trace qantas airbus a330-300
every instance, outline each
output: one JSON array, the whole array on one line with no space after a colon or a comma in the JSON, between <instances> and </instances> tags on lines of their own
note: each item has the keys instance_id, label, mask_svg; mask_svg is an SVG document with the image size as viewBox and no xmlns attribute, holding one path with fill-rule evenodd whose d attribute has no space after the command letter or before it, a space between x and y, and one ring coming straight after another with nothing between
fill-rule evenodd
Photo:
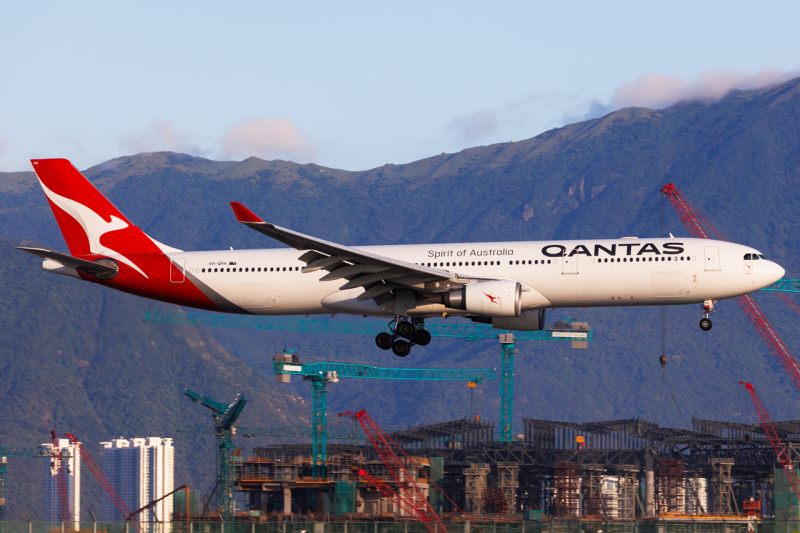
<instances>
[{"instance_id":1,"label":"qantas airbus a330-300","mask_svg":"<svg viewBox=\"0 0 800 533\"><path fill-rule=\"evenodd\" d=\"M751 247L725 242L686 238L580 240L351 247L330 242L267 223L238 202L230 203L239 222L291 247L287 249L232 250L187 252L159 243L134 225L67 161L59 158L31 161L71 253L33 248L18 248L44 259L42 269L152 299L195 308L232 313L263 315L299 315L335 313L391 318L389 331L377 335L375 344L400 356L407 355L412 345L427 345L432 338L423 325L426 317L459 316L511 330L534 331L543 328L546 308L702 304L701 328L708 331L713 326L708 317L717 300L735 297L764 288L782 278L785 270Z\"/></svg>"}]
</instances>

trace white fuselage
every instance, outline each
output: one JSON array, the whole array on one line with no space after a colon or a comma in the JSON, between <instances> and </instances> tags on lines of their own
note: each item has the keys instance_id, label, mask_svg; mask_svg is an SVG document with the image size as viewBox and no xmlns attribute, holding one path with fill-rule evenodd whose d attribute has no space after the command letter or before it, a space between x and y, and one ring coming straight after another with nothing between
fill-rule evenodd
<instances>
[{"instance_id":1,"label":"white fuselage","mask_svg":"<svg viewBox=\"0 0 800 533\"><path fill-rule=\"evenodd\" d=\"M454 277L506 279L522 283L523 311L560 307L591 307L689 304L734 297L761 289L780 279L785 272L778 264L765 259L745 260L746 254L759 254L753 248L732 243L690 238L648 239L625 238L609 240L541 241L494 243L370 246L359 249L407 262L437 267L452 272ZM290 315L330 313L345 313L392 317L394 312L371 301L355 302L364 289L338 290L347 280L319 281L326 271L301 272L305 264L298 259L302 253L293 248L168 253L175 264L183 264L186 276L208 294L213 292L224 311L267 315ZM421 301L407 314L420 317L467 313L446 308L442 303Z\"/></svg>"}]
</instances>

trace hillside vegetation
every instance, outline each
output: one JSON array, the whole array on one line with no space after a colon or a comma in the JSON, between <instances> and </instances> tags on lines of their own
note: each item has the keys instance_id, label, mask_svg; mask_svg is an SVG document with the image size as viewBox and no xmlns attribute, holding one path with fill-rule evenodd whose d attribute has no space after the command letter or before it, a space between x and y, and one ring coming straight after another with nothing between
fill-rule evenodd
<instances>
[{"instance_id":1,"label":"hillside vegetation","mask_svg":"<svg viewBox=\"0 0 800 533\"><path fill-rule=\"evenodd\" d=\"M660 223L660 186L673 181L729 239L756 247L794 273L799 272L800 172L800 79L762 91L734 93L714 104L682 103L664 110L624 109L602 118L555 129L525 141L498 144L360 172L252 158L239 162L220 162L168 152L121 157L86 170L84 174L134 222L157 240L187 250L273 247L277 244L237 223L227 203L239 200L264 218L285 227L348 245L614 237L626 235L657 236ZM310 415L308 384L299 381L279 389L271 375L269 357L282 348L297 347L308 360L323 359L397 366L453 368L499 366L498 345L491 341L437 340L403 360L375 349L371 338L177 327L142 323L143 312L170 307L42 272L37 259L11 249L24 239L67 250L45 198L32 172L0 174L0 273L4 298L0 336L0 394L5 408L0 415L0 445L33 445L45 441L50 427L74 432L99 454L98 442L117 436L174 436L178 453L176 482L210 489L213 472L213 443L209 437L174 433L175 427L208 421L205 411L180 395L186 385L224 401L243 391L250 401L241 423L250 426L303 425ZM639 417L680 428L692 417L754 422L753 411L737 381L752 380L775 419L797 419L800 396L734 301L720 303L711 333L698 330L699 308L668 308L668 380L679 406L673 402L659 367L659 311L655 308L557 310L549 314L549 323L563 315L589 321L597 339L584 352L559 342L520 343L515 376L515 429L521 432L522 416L579 421ZM469 391L461 384L401 383L342 380L329 392L330 424L337 424L336 411L366 407L384 425L398 427L469 416ZM33 460L11 460L8 485L10 516L39 515L43 465ZM791 345L798 346L798 321L770 294L757 297ZM475 395L476 411L486 419L498 419L499 387L496 382L480 385ZM669 204L665 209L666 231L687 235ZM86 479L87 503L99 509L94 481Z\"/></svg>"}]
</instances>

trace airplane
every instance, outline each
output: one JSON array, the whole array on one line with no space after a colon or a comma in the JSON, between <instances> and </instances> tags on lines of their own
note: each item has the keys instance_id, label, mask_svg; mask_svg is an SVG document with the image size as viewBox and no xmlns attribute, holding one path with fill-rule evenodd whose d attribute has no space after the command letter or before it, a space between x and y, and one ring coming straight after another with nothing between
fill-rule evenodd
<instances>
[{"instance_id":1,"label":"airplane","mask_svg":"<svg viewBox=\"0 0 800 533\"><path fill-rule=\"evenodd\" d=\"M432 337L424 327L425 319L436 317L463 317L501 329L533 332L543 328L547 308L702 304L701 330L713 328L709 317L717 301L756 291L782 279L784 269L751 247L720 241L676 237L645 239L635 237L595 240L569 240L368 246L344 246L268 223L237 201L230 203L238 222L284 244L289 249L228 250L187 252L158 242L129 221L67 159L36 159L31 162L71 253L28 247L17 248L43 259L42 269L151 299L210 311L259 315L347 314L390 318L388 331L376 335L376 346L405 358L413 345L427 346Z\"/></svg>"}]
</instances>

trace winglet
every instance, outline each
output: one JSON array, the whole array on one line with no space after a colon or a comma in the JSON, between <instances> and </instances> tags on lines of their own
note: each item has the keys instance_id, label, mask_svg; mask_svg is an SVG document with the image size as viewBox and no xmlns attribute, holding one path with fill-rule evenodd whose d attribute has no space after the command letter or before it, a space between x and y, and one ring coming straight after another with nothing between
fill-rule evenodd
<instances>
[{"instance_id":1,"label":"winglet","mask_svg":"<svg viewBox=\"0 0 800 533\"><path fill-rule=\"evenodd\" d=\"M236 216L238 221L244 223L263 223L264 221L239 202L231 202L230 204Z\"/></svg>"}]
</instances>

